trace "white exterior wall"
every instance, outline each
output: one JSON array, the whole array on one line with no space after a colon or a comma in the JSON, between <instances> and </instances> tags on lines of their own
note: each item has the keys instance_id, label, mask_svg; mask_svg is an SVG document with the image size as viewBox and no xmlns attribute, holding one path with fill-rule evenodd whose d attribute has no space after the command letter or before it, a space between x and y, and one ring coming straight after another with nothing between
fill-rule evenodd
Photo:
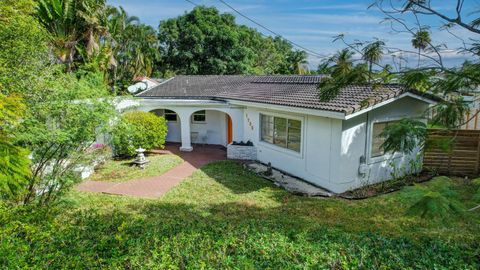
<instances>
[{"instance_id":1,"label":"white exterior wall","mask_svg":"<svg viewBox=\"0 0 480 270\"><path fill-rule=\"evenodd\" d=\"M338 152L340 146L336 139L340 137L342 124L341 120L317 116L313 116L279 111L247 107L244 114L245 118L244 124L245 141L249 140L253 142L257 149L257 156L258 160L264 163L271 162L272 166L316 185L332 190L334 189L333 183L330 182L332 170L335 166L335 160L332 160L332 156L339 156L331 153ZM260 141L260 114L265 114L294 119L302 121L302 143L300 153Z\"/></svg>"},{"instance_id":2,"label":"white exterior wall","mask_svg":"<svg viewBox=\"0 0 480 270\"><path fill-rule=\"evenodd\" d=\"M215 144L222 145L226 146L227 142L227 121L225 113L219 111L211 110L206 110L206 123L193 123L191 120L191 132L198 132L197 141L192 141L192 143L203 143L202 136L206 136L206 144Z\"/></svg>"},{"instance_id":3,"label":"white exterior wall","mask_svg":"<svg viewBox=\"0 0 480 270\"><path fill-rule=\"evenodd\" d=\"M181 142L181 127L180 118L177 114L177 121L174 122L170 121L167 122L168 130L167 136L166 137L166 141L169 142Z\"/></svg>"},{"instance_id":4,"label":"white exterior wall","mask_svg":"<svg viewBox=\"0 0 480 270\"><path fill-rule=\"evenodd\" d=\"M190 132L198 132L199 134L197 141L192 141L192 143L204 143L211 144L226 145L226 139L227 135L226 133L227 127L226 122L225 113L223 112L212 110L206 110L206 123L195 123L189 119L190 127ZM179 116L177 116L177 121L173 122L168 120L168 131L166 139L167 142L181 142L181 121ZM175 111L177 110L181 111L183 109L179 108L172 107L171 110ZM207 139L205 143L200 137L205 135Z\"/></svg>"},{"instance_id":5,"label":"white exterior wall","mask_svg":"<svg viewBox=\"0 0 480 270\"><path fill-rule=\"evenodd\" d=\"M417 152L410 155L396 154L387 154L380 157L370 158L372 131L373 124L376 122L381 122L397 120L407 117L420 118L427 108L428 104L422 101L409 97L405 97L389 104L360 115L348 120L343 121L342 128L340 153L337 170L332 177L335 179L336 188L337 192L343 191L391 179L392 167L389 162L393 162L397 168L409 168L410 160L415 160ZM366 156L366 163L368 167L368 172L362 177L359 173L360 160L361 156Z\"/></svg>"},{"instance_id":6,"label":"white exterior wall","mask_svg":"<svg viewBox=\"0 0 480 270\"><path fill-rule=\"evenodd\" d=\"M168 141L182 142L182 149L190 149L190 132L211 132L207 144L226 144L226 124L225 113L229 113L233 123L233 141L252 141L257 151L257 159L264 163L272 162L272 166L314 184L334 192L339 193L355 188L389 179L391 170L389 156L370 159L371 128L374 122L379 122L395 120L407 117L420 117L427 108L428 103L407 96L347 120L336 119L329 116L317 116L304 113L300 111L290 112L285 107L279 108L267 105L259 107L246 104L212 103L197 101L141 100L137 109L148 111L156 109L169 109L178 113L180 120L176 123L169 123L169 130ZM260 141L260 113L293 119L302 120L302 130L301 149L300 153ZM199 110L207 110L207 120L205 124L191 124L191 114ZM360 160L363 155L367 155L368 172L366 177L361 177L358 172ZM409 162L416 155L409 156L397 155L392 158L398 167L403 166ZM182 131L187 132L189 136L183 136Z\"/></svg>"},{"instance_id":7,"label":"white exterior wall","mask_svg":"<svg viewBox=\"0 0 480 270\"><path fill-rule=\"evenodd\" d=\"M226 117L227 113L232 119L233 133L233 140L239 141L243 139L243 108L237 106L233 106L224 102L213 102L197 100L165 100L148 99L144 100L139 100L139 105L133 109L145 111L151 111L157 109L168 109L177 113L177 122L168 122L168 128L169 128L166 140L169 142L182 142L182 148L189 149L191 143L204 143L201 137L206 135L207 139L205 143L212 144L226 145L227 141L227 121ZM206 110L206 123L193 123L191 117L193 113L201 110ZM197 141L191 141L191 132L198 132Z\"/></svg>"}]
</instances>

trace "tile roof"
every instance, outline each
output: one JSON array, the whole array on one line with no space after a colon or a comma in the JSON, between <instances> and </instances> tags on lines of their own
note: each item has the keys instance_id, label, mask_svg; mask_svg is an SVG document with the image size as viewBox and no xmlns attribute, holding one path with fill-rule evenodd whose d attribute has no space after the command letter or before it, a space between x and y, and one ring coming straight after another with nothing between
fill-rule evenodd
<instances>
[{"instance_id":1,"label":"tile roof","mask_svg":"<svg viewBox=\"0 0 480 270\"><path fill-rule=\"evenodd\" d=\"M408 91L417 94L423 95L415 90L408 90L403 86L396 84L383 85L374 87L353 85L343 88L335 98L327 102L319 101L319 91L316 86L324 76L320 75L282 75L260 76L230 75L181 75L166 81L159 85L137 95L144 98L159 98L166 99L170 98L208 99L227 99L296 107L340 112L348 115L368 107L398 96Z\"/></svg>"}]
</instances>

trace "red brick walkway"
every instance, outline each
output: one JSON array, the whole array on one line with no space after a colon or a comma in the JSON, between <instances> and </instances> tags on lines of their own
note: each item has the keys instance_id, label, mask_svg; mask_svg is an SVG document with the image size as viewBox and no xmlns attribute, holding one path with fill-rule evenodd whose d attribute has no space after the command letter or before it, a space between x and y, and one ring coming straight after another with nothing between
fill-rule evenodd
<instances>
[{"instance_id":1,"label":"red brick walkway","mask_svg":"<svg viewBox=\"0 0 480 270\"><path fill-rule=\"evenodd\" d=\"M201 145L194 146L193 152L179 152L179 144L168 144L164 150L154 151L160 154L176 154L182 158L184 162L161 175L157 176L117 183L113 182L97 181L84 181L75 188L81 191L98 192L112 194L125 195L146 198L157 198L164 194L179 183L185 178L189 176L196 170L202 166L210 162L226 159L226 151L220 146L207 145L203 146Z\"/></svg>"}]
</instances>

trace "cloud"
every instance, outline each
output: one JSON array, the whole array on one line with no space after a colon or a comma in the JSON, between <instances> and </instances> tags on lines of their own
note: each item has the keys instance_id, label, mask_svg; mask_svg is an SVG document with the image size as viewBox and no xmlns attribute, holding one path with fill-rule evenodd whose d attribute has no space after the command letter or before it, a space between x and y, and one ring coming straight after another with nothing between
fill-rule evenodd
<instances>
[{"instance_id":1,"label":"cloud","mask_svg":"<svg viewBox=\"0 0 480 270\"><path fill-rule=\"evenodd\" d=\"M323 5L311 6L295 8L298 10L366 10L368 6L359 4L333 4L331 5Z\"/></svg>"}]
</instances>

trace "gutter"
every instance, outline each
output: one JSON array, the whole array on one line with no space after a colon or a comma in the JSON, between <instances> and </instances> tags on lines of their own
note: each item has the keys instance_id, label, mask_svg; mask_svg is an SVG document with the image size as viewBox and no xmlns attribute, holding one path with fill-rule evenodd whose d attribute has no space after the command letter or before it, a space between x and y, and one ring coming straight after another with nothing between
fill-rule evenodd
<instances>
[{"instance_id":1,"label":"gutter","mask_svg":"<svg viewBox=\"0 0 480 270\"><path fill-rule=\"evenodd\" d=\"M231 104L236 104L242 106L247 106L264 109L269 109L274 110L292 112L290 113L304 114L336 119L345 120L345 113L341 112L327 111L328 110L311 109L298 107L279 105L272 104L268 103L254 102L250 102L231 99L225 99L230 101Z\"/></svg>"}]
</instances>

